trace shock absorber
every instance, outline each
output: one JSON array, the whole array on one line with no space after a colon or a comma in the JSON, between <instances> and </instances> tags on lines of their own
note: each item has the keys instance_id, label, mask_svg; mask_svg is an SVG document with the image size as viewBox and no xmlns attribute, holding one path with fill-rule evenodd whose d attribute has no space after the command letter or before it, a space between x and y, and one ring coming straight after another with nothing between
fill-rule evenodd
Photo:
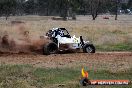
<instances>
[{"instance_id":1,"label":"shock absorber","mask_svg":"<svg viewBox=\"0 0 132 88\"><path fill-rule=\"evenodd\" d=\"M80 42L81 46L84 46L85 45L83 39L81 35L80 38Z\"/></svg>"}]
</instances>

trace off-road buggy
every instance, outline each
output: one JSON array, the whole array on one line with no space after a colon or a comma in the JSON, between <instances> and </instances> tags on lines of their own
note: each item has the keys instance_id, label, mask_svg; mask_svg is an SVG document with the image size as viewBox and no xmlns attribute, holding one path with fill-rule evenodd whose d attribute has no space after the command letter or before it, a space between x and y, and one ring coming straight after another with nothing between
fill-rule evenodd
<instances>
[{"instance_id":1,"label":"off-road buggy","mask_svg":"<svg viewBox=\"0 0 132 88\"><path fill-rule=\"evenodd\" d=\"M50 30L46 33L46 37L50 39L52 42L48 43L45 45L44 44L43 50L43 54L49 55L50 54L54 54L58 52L59 51L75 50L80 50L82 49L84 53L95 53L95 48L93 44L89 44L91 43L88 41L83 41L83 39L81 35L79 38L74 37L76 36L74 35L75 36L71 37L68 31L64 28L52 28L54 29Z\"/></svg>"}]
</instances>

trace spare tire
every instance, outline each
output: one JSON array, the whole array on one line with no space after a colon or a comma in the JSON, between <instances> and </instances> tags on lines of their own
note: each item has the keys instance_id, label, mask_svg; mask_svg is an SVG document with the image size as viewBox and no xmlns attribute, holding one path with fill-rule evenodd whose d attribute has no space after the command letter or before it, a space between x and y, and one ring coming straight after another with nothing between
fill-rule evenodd
<instances>
[{"instance_id":1,"label":"spare tire","mask_svg":"<svg viewBox=\"0 0 132 88\"><path fill-rule=\"evenodd\" d=\"M43 54L46 55L54 54L58 52L58 47L56 43L51 42L51 43L46 44L45 46L44 44L43 50Z\"/></svg>"},{"instance_id":2,"label":"spare tire","mask_svg":"<svg viewBox=\"0 0 132 88\"><path fill-rule=\"evenodd\" d=\"M94 48L93 44L85 44L83 47L83 52L86 53L95 53L95 46Z\"/></svg>"}]
</instances>

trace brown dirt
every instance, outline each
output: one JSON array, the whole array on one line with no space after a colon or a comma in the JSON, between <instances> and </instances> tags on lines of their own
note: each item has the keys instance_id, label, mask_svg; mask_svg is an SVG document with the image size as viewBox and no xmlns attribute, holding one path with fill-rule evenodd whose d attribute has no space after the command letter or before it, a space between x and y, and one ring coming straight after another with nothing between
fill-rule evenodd
<instances>
[{"instance_id":1,"label":"brown dirt","mask_svg":"<svg viewBox=\"0 0 132 88\"><path fill-rule=\"evenodd\" d=\"M28 64L39 67L44 67L53 68L57 67L61 68L65 67L72 68L70 67L75 68L79 67L79 68L83 66L88 67L88 69L95 69L93 70L100 69L106 69L114 71L122 71L127 70L131 68L132 68L132 52L106 52L108 53L101 52L97 52L99 53L91 54L78 53L64 54L56 54L47 56L43 55L33 54L27 54L23 53L17 54L10 54L12 53L2 54L0 56L0 64Z\"/></svg>"},{"instance_id":2,"label":"brown dirt","mask_svg":"<svg viewBox=\"0 0 132 88\"><path fill-rule=\"evenodd\" d=\"M16 32L13 34L7 31L4 31L2 36L0 36L0 53L21 53L19 52L28 53L36 52L40 53L39 51L41 50L44 45L45 44L51 41L47 39L43 36L35 36L37 35L32 36L30 32L26 29L26 24L25 22L17 21L12 21L10 27L13 32Z\"/></svg>"}]
</instances>

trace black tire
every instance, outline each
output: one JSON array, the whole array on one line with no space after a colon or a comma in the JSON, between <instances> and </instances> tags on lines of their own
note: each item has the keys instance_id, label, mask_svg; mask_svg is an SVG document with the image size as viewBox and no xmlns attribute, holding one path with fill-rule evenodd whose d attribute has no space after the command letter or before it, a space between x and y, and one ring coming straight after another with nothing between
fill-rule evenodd
<instances>
[{"instance_id":1,"label":"black tire","mask_svg":"<svg viewBox=\"0 0 132 88\"><path fill-rule=\"evenodd\" d=\"M45 55L56 54L58 52L58 48L57 44L56 44L52 42L53 43L50 43L46 44L43 48L43 54Z\"/></svg>"},{"instance_id":2,"label":"black tire","mask_svg":"<svg viewBox=\"0 0 132 88\"><path fill-rule=\"evenodd\" d=\"M91 44L85 44L83 47L83 52L86 53L95 53L95 47Z\"/></svg>"},{"instance_id":3,"label":"black tire","mask_svg":"<svg viewBox=\"0 0 132 88\"><path fill-rule=\"evenodd\" d=\"M80 84L83 86L91 85L91 83L89 79L85 78L84 78L80 80Z\"/></svg>"}]
</instances>

